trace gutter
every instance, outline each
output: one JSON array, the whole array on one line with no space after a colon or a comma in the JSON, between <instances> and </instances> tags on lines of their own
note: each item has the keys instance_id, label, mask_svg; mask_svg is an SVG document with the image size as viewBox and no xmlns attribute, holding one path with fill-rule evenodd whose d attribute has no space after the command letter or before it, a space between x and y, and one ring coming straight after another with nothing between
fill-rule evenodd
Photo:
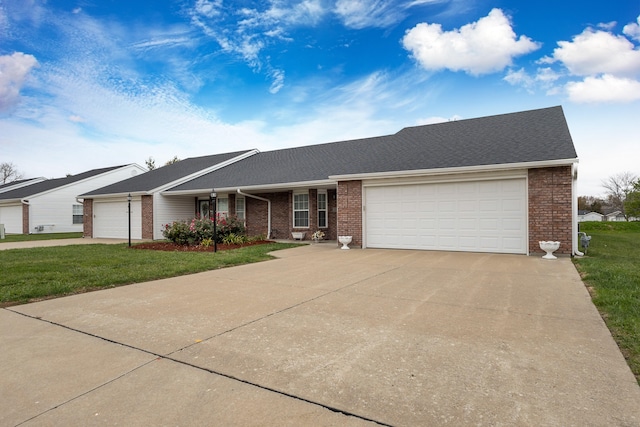
<instances>
[{"instance_id":1,"label":"gutter","mask_svg":"<svg viewBox=\"0 0 640 427\"><path fill-rule=\"evenodd\" d=\"M572 165L579 162L577 158L565 159L530 162L500 164L469 166L441 168L414 170L379 172L336 175L330 175L329 179L337 181L360 180L369 179L414 177L428 175L432 176L437 175L476 172L494 172L503 170L524 169L548 167Z\"/></svg>"},{"instance_id":2,"label":"gutter","mask_svg":"<svg viewBox=\"0 0 640 427\"><path fill-rule=\"evenodd\" d=\"M267 239L270 239L271 235L271 201L268 199L253 195L247 193L243 193L238 187L237 191L237 194L267 202L268 204L268 228Z\"/></svg>"}]
</instances>

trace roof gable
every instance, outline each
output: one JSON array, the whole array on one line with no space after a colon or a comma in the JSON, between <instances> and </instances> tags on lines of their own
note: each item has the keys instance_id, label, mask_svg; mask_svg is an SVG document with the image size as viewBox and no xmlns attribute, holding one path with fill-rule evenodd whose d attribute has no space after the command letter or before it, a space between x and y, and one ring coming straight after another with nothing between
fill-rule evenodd
<instances>
[{"instance_id":1,"label":"roof gable","mask_svg":"<svg viewBox=\"0 0 640 427\"><path fill-rule=\"evenodd\" d=\"M248 155L255 150L244 150L241 151L205 156L189 158L184 159L172 164L163 166L145 173L90 192L82 195L79 197L88 197L104 195L144 192L149 192L153 190L180 180L216 165L230 161L237 157Z\"/></svg>"},{"instance_id":2,"label":"roof gable","mask_svg":"<svg viewBox=\"0 0 640 427\"><path fill-rule=\"evenodd\" d=\"M95 169L78 174L62 178L50 179L39 182L12 190L0 193L0 200L4 200L23 199L72 184L90 178L127 166L126 164L117 166Z\"/></svg>"}]
</instances>

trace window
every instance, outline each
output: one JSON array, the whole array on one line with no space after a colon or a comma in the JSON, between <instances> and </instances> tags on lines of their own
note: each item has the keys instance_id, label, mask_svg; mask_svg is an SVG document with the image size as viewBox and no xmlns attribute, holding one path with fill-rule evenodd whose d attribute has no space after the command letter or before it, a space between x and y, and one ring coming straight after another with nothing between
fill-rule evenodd
<instances>
[{"instance_id":1,"label":"window","mask_svg":"<svg viewBox=\"0 0 640 427\"><path fill-rule=\"evenodd\" d=\"M326 191L320 190L318 192L317 209L318 207L318 228L328 228L327 209L327 195Z\"/></svg>"},{"instance_id":2,"label":"window","mask_svg":"<svg viewBox=\"0 0 640 427\"><path fill-rule=\"evenodd\" d=\"M220 198L221 197L217 198L217 212L218 218L224 218L228 217L228 197Z\"/></svg>"},{"instance_id":3,"label":"window","mask_svg":"<svg viewBox=\"0 0 640 427\"><path fill-rule=\"evenodd\" d=\"M309 227L309 196L306 192L304 193L294 193L293 198L293 204L294 222L293 226L296 228Z\"/></svg>"},{"instance_id":4,"label":"window","mask_svg":"<svg viewBox=\"0 0 640 427\"><path fill-rule=\"evenodd\" d=\"M236 217L241 220L245 221L245 198L241 197L236 197Z\"/></svg>"},{"instance_id":5,"label":"window","mask_svg":"<svg viewBox=\"0 0 640 427\"><path fill-rule=\"evenodd\" d=\"M75 205L75 203L72 207L72 224L83 224L83 205Z\"/></svg>"}]
</instances>

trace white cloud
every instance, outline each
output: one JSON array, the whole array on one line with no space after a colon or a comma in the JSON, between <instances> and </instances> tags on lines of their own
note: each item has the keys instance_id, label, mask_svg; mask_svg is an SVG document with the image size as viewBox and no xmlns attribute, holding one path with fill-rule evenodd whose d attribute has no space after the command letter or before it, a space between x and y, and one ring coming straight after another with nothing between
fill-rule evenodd
<instances>
[{"instance_id":1,"label":"white cloud","mask_svg":"<svg viewBox=\"0 0 640 427\"><path fill-rule=\"evenodd\" d=\"M403 1L400 2L392 0L338 0L333 8L333 12L342 22L347 27L356 29L371 28L385 28L396 24L403 20L408 14L408 9L426 4L441 3L447 0L425 0Z\"/></svg>"},{"instance_id":2,"label":"white cloud","mask_svg":"<svg viewBox=\"0 0 640 427\"><path fill-rule=\"evenodd\" d=\"M269 90L270 93L274 94L279 92L282 88L284 84L285 72L281 70L273 70L270 74L273 80Z\"/></svg>"},{"instance_id":3,"label":"white cloud","mask_svg":"<svg viewBox=\"0 0 640 427\"><path fill-rule=\"evenodd\" d=\"M640 41L640 16L638 16L637 21L636 23L631 23L626 25L623 29L623 33L629 37L637 41Z\"/></svg>"},{"instance_id":4,"label":"white cloud","mask_svg":"<svg viewBox=\"0 0 640 427\"><path fill-rule=\"evenodd\" d=\"M512 28L509 20L500 9L493 9L487 16L453 31L443 31L440 24L434 24L422 23L407 31L403 39L403 46L407 49L423 68L436 71L446 69L454 71L464 71L472 75L486 74L499 71L512 64L513 57L529 53L539 48L539 44L524 36L517 37Z\"/></svg>"},{"instance_id":5,"label":"white cloud","mask_svg":"<svg viewBox=\"0 0 640 427\"><path fill-rule=\"evenodd\" d=\"M6 55L0 56L0 111L7 111L18 103L20 99L20 91L28 74L32 68L37 66L38 62L34 56L20 52L16 52L11 55Z\"/></svg>"},{"instance_id":6,"label":"white cloud","mask_svg":"<svg viewBox=\"0 0 640 427\"><path fill-rule=\"evenodd\" d=\"M582 82L571 82L566 85L566 90L571 101L579 103L623 102L631 102L640 100L640 82L632 79L616 77L612 75L606 74L600 77L586 77Z\"/></svg>"},{"instance_id":7,"label":"white cloud","mask_svg":"<svg viewBox=\"0 0 640 427\"><path fill-rule=\"evenodd\" d=\"M640 74L640 51L627 39L623 36L617 36L609 32L597 31L587 28L580 34L574 37L571 42L565 41L558 42L558 46L553 53L553 59L560 62L574 75L587 76L605 73L621 76L632 77Z\"/></svg>"},{"instance_id":8,"label":"white cloud","mask_svg":"<svg viewBox=\"0 0 640 427\"><path fill-rule=\"evenodd\" d=\"M208 18L212 18L221 14L220 10L222 6L222 0L216 0L212 1L208 0L197 0L194 6L195 11L199 14L203 16Z\"/></svg>"}]
</instances>

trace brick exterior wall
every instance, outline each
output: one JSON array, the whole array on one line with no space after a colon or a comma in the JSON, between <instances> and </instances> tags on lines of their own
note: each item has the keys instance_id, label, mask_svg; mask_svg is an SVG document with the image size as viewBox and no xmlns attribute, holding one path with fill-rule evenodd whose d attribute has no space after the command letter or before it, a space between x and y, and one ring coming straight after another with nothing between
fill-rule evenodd
<instances>
[{"instance_id":1,"label":"brick exterior wall","mask_svg":"<svg viewBox=\"0 0 640 427\"><path fill-rule=\"evenodd\" d=\"M338 181L337 198L337 215L338 235L352 235L352 246L358 247L362 247L363 236L362 235L362 181Z\"/></svg>"},{"instance_id":2,"label":"brick exterior wall","mask_svg":"<svg viewBox=\"0 0 640 427\"><path fill-rule=\"evenodd\" d=\"M312 233L318 230L317 197L318 189L309 189L309 228L293 228L293 191L255 194L259 197L270 199L272 210L272 239L292 239L291 233L295 231L306 232L305 240L310 240ZM267 202L245 196L247 235L253 236L267 233L268 209ZM325 240L337 240L337 219L336 190L327 190L328 204L328 227L321 230L325 232Z\"/></svg>"},{"instance_id":3,"label":"brick exterior wall","mask_svg":"<svg viewBox=\"0 0 640 427\"><path fill-rule=\"evenodd\" d=\"M29 220L29 205L23 203L22 206L22 230L23 234L30 234L29 225L30 227Z\"/></svg>"},{"instance_id":4,"label":"brick exterior wall","mask_svg":"<svg viewBox=\"0 0 640 427\"><path fill-rule=\"evenodd\" d=\"M544 253L540 248L538 242L544 240L561 241L560 249L554 254L572 254L572 170L571 166L531 169L528 172L529 222L529 253Z\"/></svg>"},{"instance_id":5,"label":"brick exterior wall","mask_svg":"<svg viewBox=\"0 0 640 427\"><path fill-rule=\"evenodd\" d=\"M149 195L142 195L141 198L141 210L142 208L141 217L142 215L141 221L142 239L153 239L153 196Z\"/></svg>"},{"instance_id":6,"label":"brick exterior wall","mask_svg":"<svg viewBox=\"0 0 640 427\"><path fill-rule=\"evenodd\" d=\"M83 237L88 238L93 238L93 199L84 199L83 204Z\"/></svg>"}]
</instances>

